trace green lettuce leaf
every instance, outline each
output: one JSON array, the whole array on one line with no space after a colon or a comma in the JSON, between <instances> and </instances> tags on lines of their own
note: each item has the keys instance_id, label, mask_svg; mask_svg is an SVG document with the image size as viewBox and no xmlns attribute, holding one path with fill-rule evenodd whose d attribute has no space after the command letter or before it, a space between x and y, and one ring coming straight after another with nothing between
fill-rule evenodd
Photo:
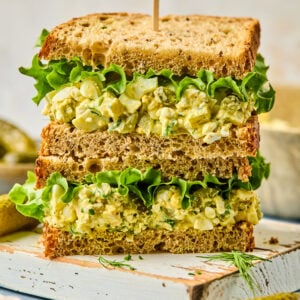
<instances>
[{"instance_id":1,"label":"green lettuce leaf","mask_svg":"<svg viewBox=\"0 0 300 300\"><path fill-rule=\"evenodd\" d=\"M255 190L259 188L261 186L263 179L268 179L270 174L270 163L267 163L264 157L258 152L256 156L254 157L250 157L248 158L252 169L252 174L250 178L248 183L238 181L237 186L240 188L244 188L250 190Z\"/></svg>"},{"instance_id":2,"label":"green lettuce leaf","mask_svg":"<svg viewBox=\"0 0 300 300\"><path fill-rule=\"evenodd\" d=\"M258 54L256 58L256 63L254 69L254 71L263 75L266 77L267 76L267 72L269 68L270 67L265 65L265 61L262 55L260 54Z\"/></svg>"},{"instance_id":3,"label":"green lettuce leaf","mask_svg":"<svg viewBox=\"0 0 300 300\"><path fill-rule=\"evenodd\" d=\"M174 86L175 89L177 89L178 85L177 81L173 78L174 75L172 71L167 69L162 69L161 71L157 72L156 73L153 69L149 69L146 74L145 76L136 72L135 76L143 76L146 78L158 77L158 82L160 86L165 86L170 84Z\"/></svg>"},{"instance_id":4,"label":"green lettuce leaf","mask_svg":"<svg viewBox=\"0 0 300 300\"><path fill-rule=\"evenodd\" d=\"M206 88L206 84L200 79L202 78L193 78L186 76L180 81L177 89L176 90L176 97L178 101L179 101L184 91L191 85L192 85L203 92Z\"/></svg>"},{"instance_id":5,"label":"green lettuce leaf","mask_svg":"<svg viewBox=\"0 0 300 300\"><path fill-rule=\"evenodd\" d=\"M218 178L212 175L207 174L202 180L188 181L174 177L169 181L162 180L160 171L150 168L143 172L134 168L128 168L122 171L105 171L86 175L83 185L108 183L122 195L126 196L131 193L141 200L146 207L152 207L156 193L160 187L167 186L177 186L180 191L180 195L181 205L184 210L192 206L193 194L198 188L215 188L224 199L227 199L230 193L234 189L254 190L259 188L264 178L268 178L270 170L270 164L265 162L265 159L258 153L256 157L248 157L252 168L252 175L249 179L249 182L243 182L238 179L236 174L228 180ZM10 200L15 203L18 211L24 215L36 218L42 223L45 208L48 206L53 190L53 186L58 185L60 189L59 195L64 203L68 203L75 197L81 187L81 184L69 183L60 173L53 173L48 179L44 188L37 190L34 188L35 184L35 175L29 171L27 181L22 185L16 183L9 193Z\"/></svg>"},{"instance_id":6,"label":"green lettuce leaf","mask_svg":"<svg viewBox=\"0 0 300 300\"><path fill-rule=\"evenodd\" d=\"M273 108L275 100L275 92L272 86L268 81L267 76L267 71L269 67L265 65L264 58L258 53L255 66L253 72L248 73L242 82L240 87L243 94L247 96L248 95L252 96L255 101L255 105L257 113L262 113L270 111Z\"/></svg>"},{"instance_id":7,"label":"green lettuce leaf","mask_svg":"<svg viewBox=\"0 0 300 300\"><path fill-rule=\"evenodd\" d=\"M127 81L124 70L119 66L112 64L107 68L103 69L93 69L89 66L83 65L80 59L77 56L70 60L63 59L59 60L51 60L48 64L44 64L39 60L38 55L35 55L33 59L31 67L29 68L20 67L19 70L22 74L32 77L36 80L35 87L37 91L37 95L32 100L38 105L48 92L59 89L67 84L79 82L87 78L92 77L96 79L99 85L105 90L109 90L117 94L122 94L125 90Z\"/></svg>"},{"instance_id":8,"label":"green lettuce leaf","mask_svg":"<svg viewBox=\"0 0 300 300\"><path fill-rule=\"evenodd\" d=\"M99 85L103 90L108 90L118 95L124 93L127 85L138 76L149 78L156 76L160 85L166 86L171 84L174 87L177 101L179 101L184 91L191 85L202 91L204 91L211 97L217 97L233 94L237 96L242 101L254 100L256 111L259 113L267 112L271 110L274 104L275 96L275 91L269 83L266 75L268 68L265 64L263 57L258 54L255 67L253 71L248 73L243 80L237 80L230 77L215 79L213 72L206 70L199 70L196 78L187 76L183 78L174 75L171 71L166 69L156 72L151 69L145 74L134 73L133 78L127 78L123 69L119 66L112 64L106 68L99 67L94 69L90 66L83 65L82 61L77 56L70 60L63 59L59 60L51 60L48 64L44 64L39 60L37 54L33 59L31 68L20 67L19 70L22 74L32 77L36 80L35 87L38 94L32 99L37 105L44 98L46 94L52 90L57 90L68 84L81 81L89 77L96 78Z\"/></svg>"},{"instance_id":9,"label":"green lettuce leaf","mask_svg":"<svg viewBox=\"0 0 300 300\"><path fill-rule=\"evenodd\" d=\"M36 54L33 58L31 67L29 68L20 67L19 70L21 73L27 76L33 77L36 81L35 85L34 86L37 91L37 95L31 99L37 104L39 104L42 99L44 98L47 93L53 90L53 88L49 83L47 79L47 75L49 74L48 67L41 62Z\"/></svg>"},{"instance_id":10,"label":"green lettuce leaf","mask_svg":"<svg viewBox=\"0 0 300 300\"><path fill-rule=\"evenodd\" d=\"M239 86L237 81L236 81L230 77L223 77L225 78L220 78L218 79L212 83L211 83L209 91L209 95L214 98L216 97L216 92L219 88L220 89L228 91L237 96L240 100L245 101L247 100L241 90ZM225 94L228 94L228 92L225 92Z\"/></svg>"},{"instance_id":11,"label":"green lettuce leaf","mask_svg":"<svg viewBox=\"0 0 300 300\"><path fill-rule=\"evenodd\" d=\"M109 90L117 94L121 94L125 92L127 82L126 75L124 71L121 67L114 64L112 64L107 68L103 69L102 74L105 78L105 80L107 84L105 88L107 90ZM112 80L108 80L108 75L113 75L109 78Z\"/></svg>"},{"instance_id":12,"label":"green lettuce leaf","mask_svg":"<svg viewBox=\"0 0 300 300\"><path fill-rule=\"evenodd\" d=\"M43 221L44 213L45 208L48 207L49 202L53 191L53 186L57 185L61 187L63 192L60 192L60 196L63 202L68 203L73 199L79 188L79 185L70 183L60 174L56 172L52 174L48 179L44 188L40 189L35 189L36 178L33 172L29 171L27 175L28 177L23 185L15 184L8 194L11 201L16 204L16 209L22 214L26 216L33 217L41 222Z\"/></svg>"},{"instance_id":13,"label":"green lettuce leaf","mask_svg":"<svg viewBox=\"0 0 300 300\"><path fill-rule=\"evenodd\" d=\"M36 42L35 47L41 47L43 44L46 38L49 34L49 31L47 29L43 29L41 33Z\"/></svg>"},{"instance_id":14,"label":"green lettuce leaf","mask_svg":"<svg viewBox=\"0 0 300 300\"><path fill-rule=\"evenodd\" d=\"M42 222L43 220L45 203L42 197L43 189L39 190L35 190L35 176L33 172L27 172L27 179L23 185L19 184L15 184L8 194L11 201L15 204L18 211L25 216L32 217Z\"/></svg>"},{"instance_id":15,"label":"green lettuce leaf","mask_svg":"<svg viewBox=\"0 0 300 300\"><path fill-rule=\"evenodd\" d=\"M265 159L258 150L256 157L248 157L249 162L251 166L252 172L248 182L244 182L238 179L236 174L231 178L229 179L227 183L227 187L222 191L222 196L227 197L232 189L235 188L242 188L248 190L256 190L261 186L262 182L264 179L268 179L270 172L270 163L267 163Z\"/></svg>"}]
</instances>

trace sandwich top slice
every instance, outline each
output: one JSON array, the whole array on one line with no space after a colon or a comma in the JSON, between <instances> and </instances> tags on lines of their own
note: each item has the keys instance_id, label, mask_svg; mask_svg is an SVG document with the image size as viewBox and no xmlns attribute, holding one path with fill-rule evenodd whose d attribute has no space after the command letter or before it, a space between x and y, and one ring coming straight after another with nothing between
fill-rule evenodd
<instances>
[{"instance_id":1,"label":"sandwich top slice","mask_svg":"<svg viewBox=\"0 0 300 300\"><path fill-rule=\"evenodd\" d=\"M259 127L257 114L271 110L274 102L274 91L268 82L264 60L257 52L260 34L259 21L249 18L212 17L195 15L161 17L159 31L152 31L150 15L120 13L116 14L95 14L73 19L56 27L49 33L45 31L40 40L41 50L34 58L30 68L20 68L21 73L36 78L37 95L32 99L38 104L45 98L44 113L51 121L42 131L42 140L35 175L31 174L24 186L16 185L9 195L23 214L34 216L44 223L44 236L45 254L51 257L74 254L146 253L156 251L168 251L176 253L225 251L233 249L245 251L254 248L253 227L261 217L258 199L254 192L263 178L268 176L269 166L259 154Z\"/></svg>"},{"instance_id":2,"label":"sandwich top slice","mask_svg":"<svg viewBox=\"0 0 300 300\"><path fill-rule=\"evenodd\" d=\"M200 69L213 71L216 77L224 77L228 76L242 78L253 69L260 40L260 26L257 20L250 18L238 18L192 15L168 15L160 18L159 31L152 31L152 17L146 14L108 13L91 15L73 19L56 27L47 38L40 52L39 57L48 60L55 60L63 58L70 60L76 56L80 57L85 65L109 67L111 63L119 65L131 76L133 72L146 73L150 68L157 72L167 68L175 74L180 76L185 75L196 76Z\"/></svg>"}]
</instances>

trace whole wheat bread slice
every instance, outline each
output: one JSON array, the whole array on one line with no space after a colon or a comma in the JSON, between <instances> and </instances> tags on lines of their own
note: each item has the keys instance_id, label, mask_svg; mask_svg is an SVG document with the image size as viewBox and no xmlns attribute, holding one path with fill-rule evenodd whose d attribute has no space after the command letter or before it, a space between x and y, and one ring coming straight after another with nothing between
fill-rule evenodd
<instances>
[{"instance_id":1,"label":"whole wheat bread slice","mask_svg":"<svg viewBox=\"0 0 300 300\"><path fill-rule=\"evenodd\" d=\"M37 187L43 186L48 176L55 171L60 172L70 180L81 180L88 173L116 169L122 170L128 167L134 167L144 170L148 167L153 167L161 170L165 178L176 176L191 180L200 179L207 173L223 178L230 178L234 172L237 172L240 179L246 182L251 173L251 169L247 157L256 155L259 144L259 129L257 116L252 116L244 126L233 126L229 136L211 144L205 144L202 139L195 139L189 135L178 135L170 138L154 135L148 136L135 133L125 134L104 131L86 132L75 128L68 124L59 124L52 122L43 129L41 145L36 165Z\"/></svg>"},{"instance_id":2,"label":"whole wheat bread slice","mask_svg":"<svg viewBox=\"0 0 300 300\"><path fill-rule=\"evenodd\" d=\"M48 60L65 58L70 59L76 56L80 57L84 63L95 67L99 65L106 67L112 63L122 66L127 74L131 74L135 71L145 73L150 67L156 71L166 68L172 70L175 74L196 76L200 69L206 69L215 72L216 77L229 76L241 78L254 67L260 36L260 25L257 19L193 15L172 15L161 17L159 23L159 31L152 31L152 17L148 15L123 13L102 13L93 14L73 19L54 28L48 36L39 54L40 58Z\"/></svg>"},{"instance_id":3,"label":"whole wheat bread slice","mask_svg":"<svg viewBox=\"0 0 300 300\"><path fill-rule=\"evenodd\" d=\"M257 116L251 116L244 125L238 126L232 126L228 136L210 144L205 143L202 138L195 139L191 135L185 134L167 137L156 135L148 135L136 133L121 134L116 132L104 131L98 131L88 132L75 128L69 124L60 124L52 122L42 129L42 140L39 155L43 156L56 155L63 157L72 157L78 160L87 157L91 158L96 157L102 158L119 156L124 158L134 154L138 158L142 159L149 158L173 159L181 155L185 155L191 159L210 158L234 156L240 157L255 156L259 145L259 126Z\"/></svg>"},{"instance_id":4,"label":"whole wheat bread slice","mask_svg":"<svg viewBox=\"0 0 300 300\"><path fill-rule=\"evenodd\" d=\"M59 172L68 180L72 182L82 182L86 174L110 170L123 170L130 167L133 167L145 173L147 168L151 167L161 171L162 177L166 180L170 180L173 176L188 180L202 180L206 174L210 174L219 178L230 179L234 173L238 173L238 178L243 181L247 181L251 175L251 167L248 158L244 157L231 157L224 159L220 158L208 159L194 159L192 160L185 156L178 156L173 159L139 159L133 155L124 159L117 156L109 158L84 158L80 160L75 160L71 157L45 156L39 156L36 162L36 172L38 179L37 184L38 188L44 186L48 177L54 172Z\"/></svg>"},{"instance_id":5,"label":"whole wheat bread slice","mask_svg":"<svg viewBox=\"0 0 300 300\"><path fill-rule=\"evenodd\" d=\"M254 247L253 225L246 222L242 222L226 227L218 226L211 230L202 230L190 229L183 231L175 231L146 229L139 234L133 236L132 240L127 239L126 233L120 232L102 232L96 233L91 237L84 235L75 235L69 232L45 224L43 230L44 243L45 251L44 249L45 256L52 258L68 255L101 255L105 254L109 255L122 253L127 254L162 252L179 253L205 253L236 250L243 251L252 251Z\"/></svg>"}]
</instances>

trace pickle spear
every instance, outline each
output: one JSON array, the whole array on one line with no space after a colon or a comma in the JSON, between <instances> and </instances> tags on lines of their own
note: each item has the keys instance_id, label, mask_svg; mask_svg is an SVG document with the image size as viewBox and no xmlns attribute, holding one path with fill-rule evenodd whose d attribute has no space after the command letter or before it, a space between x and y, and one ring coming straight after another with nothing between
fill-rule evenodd
<instances>
[{"instance_id":1,"label":"pickle spear","mask_svg":"<svg viewBox=\"0 0 300 300\"><path fill-rule=\"evenodd\" d=\"M5 120L0 119L0 160L3 160L5 162L10 162L5 157L10 153L16 153L14 158L16 158L14 162L22 162L18 158L24 159L24 157L33 157L37 152L37 147L35 142L22 130L16 126Z\"/></svg>"},{"instance_id":2,"label":"pickle spear","mask_svg":"<svg viewBox=\"0 0 300 300\"><path fill-rule=\"evenodd\" d=\"M1 236L23 229L30 229L35 227L38 223L36 219L24 216L16 210L15 204L9 200L9 196L6 194L2 194L4 195L0 195L0 236Z\"/></svg>"}]
</instances>

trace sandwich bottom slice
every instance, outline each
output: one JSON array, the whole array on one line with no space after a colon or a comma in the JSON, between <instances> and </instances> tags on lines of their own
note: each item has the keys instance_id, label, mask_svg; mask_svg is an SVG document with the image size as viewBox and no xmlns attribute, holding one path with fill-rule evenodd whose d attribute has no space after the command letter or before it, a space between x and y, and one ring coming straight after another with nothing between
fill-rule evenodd
<instances>
[{"instance_id":1,"label":"sandwich bottom slice","mask_svg":"<svg viewBox=\"0 0 300 300\"><path fill-rule=\"evenodd\" d=\"M208 174L203 180L189 181L174 177L168 182L162 180L161 173L157 170L150 168L143 172L133 168L129 168L122 171L108 171L87 175L81 183L68 182L60 173L54 173L49 177L45 186L40 189L35 189L36 178L32 172L24 185L15 185L10 192L10 198L17 204L17 208L27 214L34 216L44 223L43 240L46 257L55 257L67 255L93 255L127 253L144 253L161 252L184 253L228 251L235 250L250 251L254 248L253 225L257 224L262 216L259 200L253 190L237 187L233 181L221 180Z\"/></svg>"},{"instance_id":2,"label":"sandwich bottom slice","mask_svg":"<svg viewBox=\"0 0 300 300\"><path fill-rule=\"evenodd\" d=\"M62 256L77 255L108 255L126 253L134 254L137 253L142 254L160 252L167 252L179 254L186 253L209 253L213 252L237 250L242 251L252 251L254 247L253 224L244 221L231 225L225 226L216 226L210 230L200 230L191 228L184 230L150 229L145 229L140 233L129 237L125 232L95 231L93 235L84 234L82 235L75 235L69 231L53 227L46 223L43 230L43 239L45 250L45 256L53 258Z\"/></svg>"}]
</instances>

